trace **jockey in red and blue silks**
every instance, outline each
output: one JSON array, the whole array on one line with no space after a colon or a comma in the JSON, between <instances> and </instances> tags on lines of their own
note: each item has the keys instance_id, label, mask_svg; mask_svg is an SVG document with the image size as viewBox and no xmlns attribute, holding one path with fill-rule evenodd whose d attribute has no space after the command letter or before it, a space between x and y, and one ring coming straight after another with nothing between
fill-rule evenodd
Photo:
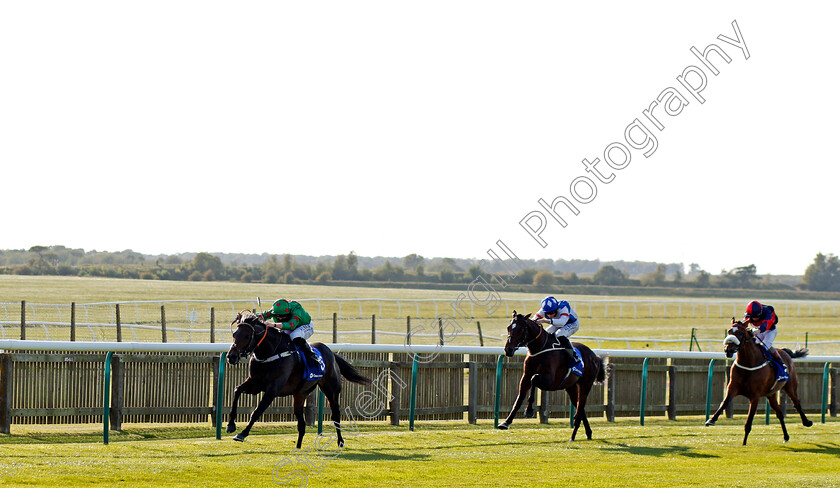
<instances>
[{"instance_id":1,"label":"jockey in red and blue silks","mask_svg":"<svg viewBox=\"0 0 840 488\"><path fill-rule=\"evenodd\" d=\"M777 326L779 319L772 306L767 305L763 305L757 301L751 301L747 306L744 317L745 321L756 329L755 336L758 343L765 346L769 351L773 359L787 370L787 366L782 359L777 350L772 346L778 331Z\"/></svg>"},{"instance_id":2,"label":"jockey in red and blue silks","mask_svg":"<svg viewBox=\"0 0 840 488\"><path fill-rule=\"evenodd\" d=\"M578 331L580 326L579 320L577 315L569 303L564 300L558 300L552 296L547 296L542 300L540 310L534 314L534 321L540 324L550 324L547 332L553 334L563 348L568 350L571 357L578 363L579 359L572 346L569 337Z\"/></svg>"}]
</instances>

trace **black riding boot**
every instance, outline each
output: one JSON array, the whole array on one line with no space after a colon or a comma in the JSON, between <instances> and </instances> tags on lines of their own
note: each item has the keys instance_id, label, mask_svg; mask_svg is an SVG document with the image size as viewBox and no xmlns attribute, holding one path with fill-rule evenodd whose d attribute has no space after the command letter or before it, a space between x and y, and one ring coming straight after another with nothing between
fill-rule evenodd
<instances>
[{"instance_id":1,"label":"black riding boot","mask_svg":"<svg viewBox=\"0 0 840 488\"><path fill-rule=\"evenodd\" d=\"M562 348L566 350L574 364L577 364L580 360L573 347L568 337L564 336L557 336L558 341Z\"/></svg>"},{"instance_id":2,"label":"black riding boot","mask_svg":"<svg viewBox=\"0 0 840 488\"><path fill-rule=\"evenodd\" d=\"M314 351L308 342L303 337L299 337L292 340L301 349L307 360L312 365L320 364Z\"/></svg>"},{"instance_id":3,"label":"black riding boot","mask_svg":"<svg viewBox=\"0 0 840 488\"><path fill-rule=\"evenodd\" d=\"M782 359L778 351L774 348L770 349L770 355L773 360L773 361L782 366L782 368L785 372L789 374L788 368L784 361Z\"/></svg>"}]
</instances>

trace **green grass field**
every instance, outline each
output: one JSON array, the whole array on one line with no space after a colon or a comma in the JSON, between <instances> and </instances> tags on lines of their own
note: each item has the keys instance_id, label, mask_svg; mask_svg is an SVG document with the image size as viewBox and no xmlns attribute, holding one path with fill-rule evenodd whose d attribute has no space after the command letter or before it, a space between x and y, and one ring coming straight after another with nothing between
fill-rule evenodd
<instances>
[{"instance_id":1,"label":"green grass field","mask_svg":"<svg viewBox=\"0 0 840 488\"><path fill-rule=\"evenodd\" d=\"M438 312L452 312L448 306L459 294L450 290L379 289L372 288L300 285L278 285L213 282L190 282L0 275L0 303L11 304L0 310L0 320L19 321L21 299L30 304L64 304L60 307L39 307L36 320L68 322L69 303L120 302L155 300L254 300L261 296L265 307L276 297L284 296L299 299L439 299ZM703 348L715 347L727 328L731 314L741 312L737 305L713 306L710 317L706 317L706 299L686 298L664 310L661 305L651 305L644 300L675 300L675 297L618 297L569 296L583 320L577 336L688 340L694 327L699 338L714 339L714 344L704 343ZM435 307L431 304L423 304L419 314L413 305L404 304L400 319L396 303L363 302L362 310L346 304L338 325L341 342L371 342L371 315L376 315L377 343L404 343L407 326L405 315L412 315L412 328L422 325L430 330L434 328ZM807 332L809 342L840 340L840 306L826 306L821 310L804 308L797 311L795 302L785 303L773 301L780 312L788 307L790 315L783 314L777 341L789 344L804 344ZM146 305L125 305L122 310L123 322L145 323L149 329L123 330L123 340L160 341L160 304L151 303ZM187 323L183 304L166 305L170 341L209 342L209 332L175 332L175 328L209 331L209 305L204 310L198 304L199 319L193 324ZM474 319L481 323L486 345L500 345L509 321L503 309L489 316L477 306ZM339 310L337 303L325 301L322 306L321 318L317 319L315 341L332 342L332 312ZM533 312L541 295L502 292L511 309ZM230 303L217 305L217 341L224 342L229 335L225 329L234 312ZM113 329L79 327L76 340L116 340ZM477 338L469 335L478 332L475 322L461 321L465 332L449 343L455 345L477 345ZM114 322L112 306L93 307L90 321ZM49 329L49 338L53 340L69 340L69 330L66 326ZM29 325L27 339L46 339L47 335L42 327ZM606 341L592 346L598 348L627 348L628 344L618 341ZM812 349L815 354L840 354L840 346ZM9 338L19 337L19 331L8 325L2 331ZM413 343L436 343L436 337L415 337ZM633 349L656 348L653 343L630 343ZM611 304L606 308L596 300L620 300L621 305ZM680 342L670 348L682 350L687 348Z\"/></svg>"},{"instance_id":2,"label":"green grass field","mask_svg":"<svg viewBox=\"0 0 840 488\"><path fill-rule=\"evenodd\" d=\"M742 447L743 414L710 428L703 427L703 418L682 417L678 422L648 416L643 427L635 417L609 423L600 418L593 420L594 440L569 443L568 420L554 418L549 426L518 418L511 431L497 431L486 419L475 426L460 422L418 422L415 432L378 423L362 423L356 435L346 434L347 448L332 458L321 458L315 451L296 455L292 450L296 436L293 424L259 424L244 444L233 442L228 435L216 441L214 428L208 425L125 424L123 432L110 432L110 445L102 445L101 425L12 425L12 435L0 435L0 486L211 486L364 486L449 487L483 486L648 487L652 486L757 487L840 487L840 422L834 417L807 430L789 417L790 443L784 444L776 419L765 427L762 415L758 415L747 447ZM454 299L457 294L449 291L193 282L171 282L45 277L0 276L0 303L80 303L148 300L248 300L260 295L267 303L275 296L302 298L345 298ZM701 337L721 337L729 320L696 316L676 318L618 318L617 311L600 309L582 321L581 336L687 339L693 326ZM806 331L812 340L840 340L840 316L783 317L778 341L803 340ZM501 337L508 320L502 316L481 318L484 334ZM340 331L370 329L369 318L339 320ZM405 320L378 318L377 330L405 332ZM331 340L329 321L320 321L318 340ZM538 300L539 296L506 293L504 298ZM370 336L343 336L347 342L369 342ZM311 448L317 436L310 428L303 449ZM378 342L402 342L402 337L382 335ZM455 344L476 344L473 338L459 337ZM630 306L637 298L618 297ZM819 412L807 412L812 420L819 421ZM618 342L601 347L625 347ZM580 300L605 297L568 297Z\"/></svg>"},{"instance_id":3,"label":"green grass field","mask_svg":"<svg viewBox=\"0 0 840 488\"><path fill-rule=\"evenodd\" d=\"M569 442L568 422L557 418L548 425L518 418L510 431L496 431L489 420L472 426L461 423L418 423L413 433L405 427L386 427L380 424L360 424L358 433L346 435L347 448L337 453L333 444L315 447L315 429L310 429L304 440L304 453L293 454L296 436L291 425L258 425L245 443L236 443L227 436L217 441L210 426L166 426L126 425L122 433L112 432L110 445L103 445L97 426L53 427L18 427L14 435L0 436L0 483L4 486L86 486L179 487L278 486L376 486L436 487L507 486L643 487L658 486L749 487L840 487L840 423L835 419L808 429L789 419L790 442L785 445L775 418L767 426L759 415L746 447L741 446L744 416L721 420L716 427L703 427L703 418L685 418L675 421L648 417L644 427L635 419L621 419L614 423L593 419L594 439Z\"/></svg>"}]
</instances>

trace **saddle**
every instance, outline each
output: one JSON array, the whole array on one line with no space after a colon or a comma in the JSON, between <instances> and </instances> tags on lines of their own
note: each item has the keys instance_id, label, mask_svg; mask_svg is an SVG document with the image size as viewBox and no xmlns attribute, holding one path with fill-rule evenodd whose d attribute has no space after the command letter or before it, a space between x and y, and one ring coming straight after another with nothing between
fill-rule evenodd
<instances>
[{"instance_id":1,"label":"saddle","mask_svg":"<svg viewBox=\"0 0 840 488\"><path fill-rule=\"evenodd\" d=\"M569 372L578 376L583 376L584 364L582 360L582 355L579 349L572 344L572 348L575 354L574 356L570 353L569 349L564 346L556 335L552 343L552 349L561 349L568 355L569 359L568 364ZM571 346L571 341L568 342Z\"/></svg>"},{"instance_id":2,"label":"saddle","mask_svg":"<svg viewBox=\"0 0 840 488\"><path fill-rule=\"evenodd\" d=\"M318 359L318 363L313 364L306 359L306 356L300 348L296 344L292 343L297 356L298 361L303 365L303 380L317 380L322 379L325 373L325 364L322 353L316 348L312 348L315 354Z\"/></svg>"}]
</instances>

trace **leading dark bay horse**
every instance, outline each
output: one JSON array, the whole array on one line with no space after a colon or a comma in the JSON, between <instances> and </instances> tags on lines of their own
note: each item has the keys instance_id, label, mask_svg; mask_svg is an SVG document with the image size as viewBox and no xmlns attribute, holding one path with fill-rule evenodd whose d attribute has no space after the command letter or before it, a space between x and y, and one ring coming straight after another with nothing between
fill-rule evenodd
<instances>
[{"instance_id":1,"label":"leading dark bay horse","mask_svg":"<svg viewBox=\"0 0 840 488\"><path fill-rule=\"evenodd\" d=\"M263 397L251 415L247 427L233 438L238 441L244 441L254 424L276 397L293 395L293 411L297 420L298 436L296 447L300 449L306 426L303 413L305 397L318 386L323 391L330 405L333 422L337 430L337 439L339 448L344 445L340 424L340 410L338 398L341 390L341 376L352 382L360 384L370 384L371 380L363 376L344 359L330 350L327 346L321 343L313 343L312 347L321 352L326 368L322 379L304 380L303 375L303 365L293 347L288 334L267 325L254 314L247 310L239 313L231 324L234 340L226 357L231 364L237 364L241 358L251 354L248 378L234 390L227 432L232 434L236 429L235 421L238 400L242 393L257 394L264 392Z\"/></svg>"},{"instance_id":2,"label":"leading dark bay horse","mask_svg":"<svg viewBox=\"0 0 840 488\"><path fill-rule=\"evenodd\" d=\"M753 332L747 328L747 325L732 318L732 325L724 342L726 357L737 356L730 370L730 379L725 397L718 409L705 425L713 426L728 404L739 394L749 398L750 405L745 427L743 445L746 445L755 413L760 399L765 396L780 422L785 442L789 440L782 411L776 398L777 391L783 390L792 401L801 418L802 424L806 427L812 426L812 422L806 416L802 409L797 393L798 380L792 358L807 357L807 349L800 349L795 352L785 348L778 351L787 366L790 380L778 382L775 369L765 355L763 348L756 343Z\"/></svg>"},{"instance_id":3,"label":"leading dark bay horse","mask_svg":"<svg viewBox=\"0 0 840 488\"><path fill-rule=\"evenodd\" d=\"M606 369L602 359L583 344L573 343L580 353L584 365L583 376L578 376L569 372L571 358L566 349L561 349L555 337L544 330L542 326L530 319L530 314L524 316L514 311L511 322L507 328L508 336L504 348L506 356L511 357L517 348L527 346L529 354L524 363L524 371L520 382L518 395L510 413L504 422L498 425L498 429L508 429L530 389L531 393L526 410L526 416L532 416L536 388L547 391L563 390L567 392L572 403L576 405L573 430L570 440L574 440L580 424L583 423L587 439L592 439L592 433L585 410L588 395L595 382L603 382L606 378Z\"/></svg>"}]
</instances>

